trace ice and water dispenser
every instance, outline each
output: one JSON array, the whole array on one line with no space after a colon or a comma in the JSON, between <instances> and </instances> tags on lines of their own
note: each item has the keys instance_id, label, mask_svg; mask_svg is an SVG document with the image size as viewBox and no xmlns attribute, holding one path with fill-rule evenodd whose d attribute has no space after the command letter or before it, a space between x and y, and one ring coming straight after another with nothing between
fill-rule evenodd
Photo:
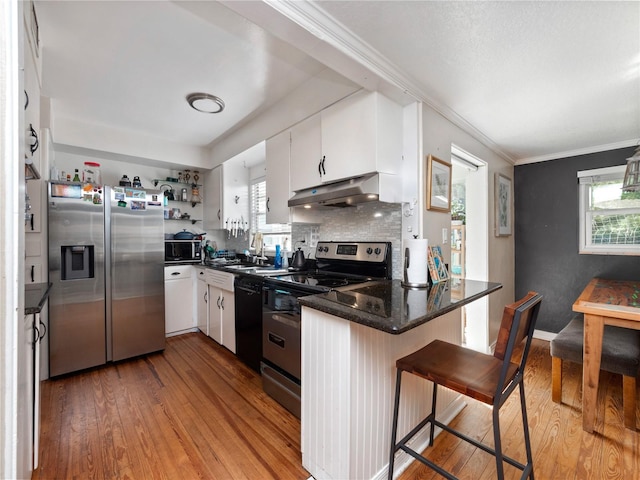
<instances>
[{"instance_id":1,"label":"ice and water dispenser","mask_svg":"<svg viewBox=\"0 0 640 480\"><path fill-rule=\"evenodd\" d=\"M70 245L68 246L61 246L61 280L72 280L94 278L94 245Z\"/></svg>"}]
</instances>

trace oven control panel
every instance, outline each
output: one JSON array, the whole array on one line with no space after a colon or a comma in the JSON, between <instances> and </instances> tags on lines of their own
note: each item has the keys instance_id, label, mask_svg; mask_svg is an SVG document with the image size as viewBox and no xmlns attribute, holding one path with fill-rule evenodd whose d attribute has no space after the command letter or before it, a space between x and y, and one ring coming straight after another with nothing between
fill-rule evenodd
<instances>
[{"instance_id":1,"label":"oven control panel","mask_svg":"<svg viewBox=\"0 0 640 480\"><path fill-rule=\"evenodd\" d=\"M319 241L315 253L316 259L323 260L345 260L375 262L381 262L385 261L389 244L384 242L327 242Z\"/></svg>"}]
</instances>

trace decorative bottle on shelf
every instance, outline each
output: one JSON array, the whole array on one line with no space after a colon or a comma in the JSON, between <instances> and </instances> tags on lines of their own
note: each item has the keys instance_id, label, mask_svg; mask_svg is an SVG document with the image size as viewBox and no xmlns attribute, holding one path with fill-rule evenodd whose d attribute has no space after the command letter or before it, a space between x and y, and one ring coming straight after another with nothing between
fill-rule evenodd
<instances>
[{"instance_id":1,"label":"decorative bottle on shelf","mask_svg":"<svg viewBox=\"0 0 640 480\"><path fill-rule=\"evenodd\" d=\"M75 173L72 181L75 182L80 182L79 171L78 169L75 169Z\"/></svg>"}]
</instances>

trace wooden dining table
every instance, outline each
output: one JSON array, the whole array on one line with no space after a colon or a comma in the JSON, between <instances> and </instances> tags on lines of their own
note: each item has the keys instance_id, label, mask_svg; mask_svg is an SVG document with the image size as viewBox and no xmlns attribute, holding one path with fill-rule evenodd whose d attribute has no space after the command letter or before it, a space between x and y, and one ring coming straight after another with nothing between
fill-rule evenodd
<instances>
[{"instance_id":1,"label":"wooden dining table","mask_svg":"<svg viewBox=\"0 0 640 480\"><path fill-rule=\"evenodd\" d=\"M597 395L601 360L602 344L604 325L610 325L632 329L640 330L640 281L614 280L609 279L593 278L585 288L573 305L573 311L584 313L583 375L583 400L582 404L583 428L586 432L593 432L595 420Z\"/></svg>"}]
</instances>

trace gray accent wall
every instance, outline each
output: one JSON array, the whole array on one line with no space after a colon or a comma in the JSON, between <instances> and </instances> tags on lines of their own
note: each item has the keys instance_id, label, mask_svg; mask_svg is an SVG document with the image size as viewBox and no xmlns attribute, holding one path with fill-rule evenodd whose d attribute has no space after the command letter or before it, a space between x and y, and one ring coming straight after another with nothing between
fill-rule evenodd
<instances>
[{"instance_id":1,"label":"gray accent wall","mask_svg":"<svg viewBox=\"0 0 640 480\"><path fill-rule=\"evenodd\" d=\"M515 235L515 298L521 298L529 289L541 293L544 297L538 319L537 330L557 333L573 318L572 305L591 278L596 277L640 280L640 256L634 256L578 254L578 192L577 171L626 164L626 159L633 154L635 147L625 148L514 167Z\"/></svg>"}]
</instances>

